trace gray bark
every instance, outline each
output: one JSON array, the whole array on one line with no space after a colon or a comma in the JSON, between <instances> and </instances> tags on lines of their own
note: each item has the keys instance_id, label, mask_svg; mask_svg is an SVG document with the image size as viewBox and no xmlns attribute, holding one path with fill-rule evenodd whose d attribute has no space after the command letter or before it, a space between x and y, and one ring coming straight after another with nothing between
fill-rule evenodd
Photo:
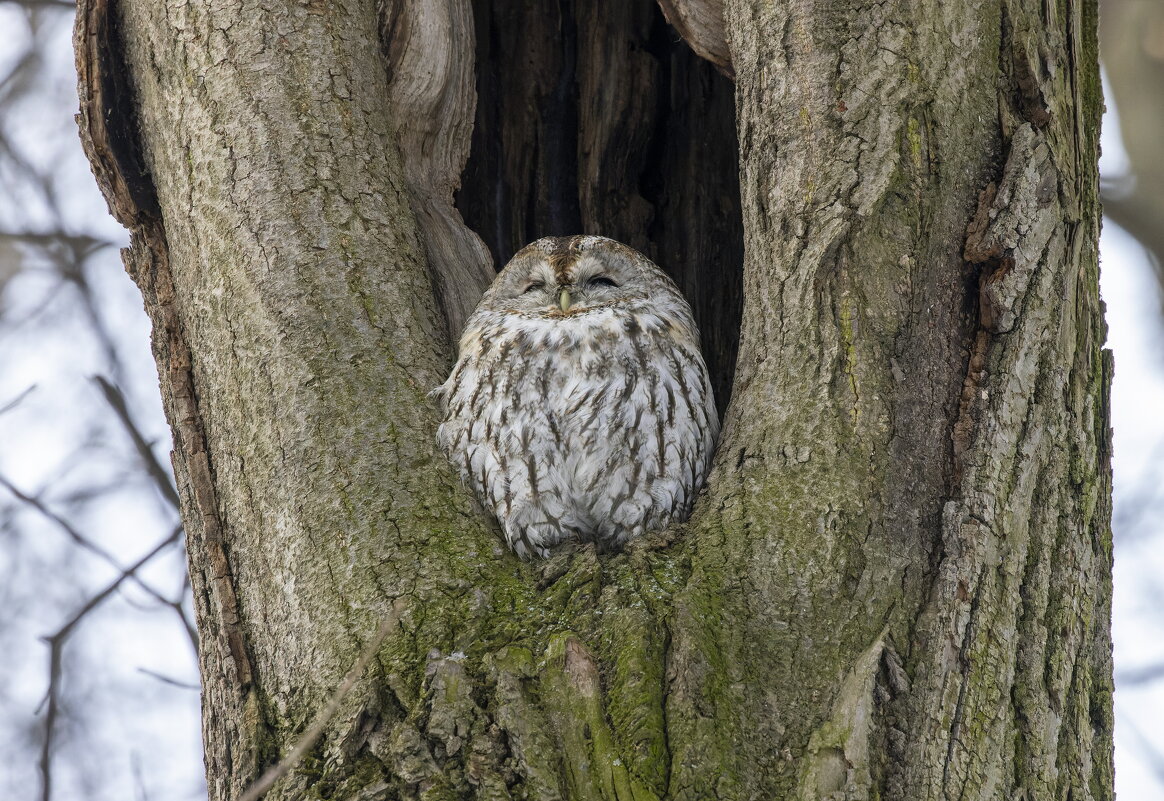
<instances>
[{"instance_id":1,"label":"gray bark","mask_svg":"<svg viewBox=\"0 0 1164 801\"><path fill-rule=\"evenodd\" d=\"M1111 799L1109 362L1098 295L1096 142L1100 104L1093 2L895 0L883 4L729 1L723 13L735 89L743 255L740 348L712 480L690 523L608 556L568 546L547 562L523 564L510 554L434 450L434 411L425 396L449 365L448 333L482 271L450 254L484 252L451 205L473 112L464 66L474 50L461 3L449 0L428 32L449 48L438 83L426 86L391 14L427 13L419 3L378 10L370 0L278 6L192 2L175 5L87 0L77 14L83 138L112 209L134 233L126 264L145 296L175 450L202 642L205 737L211 799L233 799L295 744L386 616L401 620L310 756L276 784L268 798L702 799ZM635 169L699 175L682 144L649 146L594 107L594 96L633 97L618 81L672 93L685 73L657 82L647 61L610 57L609 87L589 79L586 53L628 33L581 10L576 20L578 106L540 111L536 131L577 114L582 142ZM579 144L574 195L555 196L585 224L628 228L669 207ZM527 149L513 122L468 171L479 190L500 174L525 198L547 188L518 163ZM476 48L481 65L482 23L506 17L497 4L477 14ZM483 214L471 191L457 202L470 226ZM444 128L405 118L406 107L443 115ZM694 268L691 281L713 294L716 274ZM521 225L484 240L502 252ZM728 338L736 321L702 320ZM637 6L627 24L650 26Z\"/></svg>"}]
</instances>

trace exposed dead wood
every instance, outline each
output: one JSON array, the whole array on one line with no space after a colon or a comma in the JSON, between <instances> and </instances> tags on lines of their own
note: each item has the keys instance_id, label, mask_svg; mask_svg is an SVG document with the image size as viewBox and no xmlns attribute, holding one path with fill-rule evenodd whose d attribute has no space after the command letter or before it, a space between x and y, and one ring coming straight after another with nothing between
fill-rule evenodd
<instances>
[{"instance_id":1,"label":"exposed dead wood","mask_svg":"<svg viewBox=\"0 0 1164 801\"><path fill-rule=\"evenodd\" d=\"M724 20L722 0L657 0L668 21L698 55L712 63L727 77L733 78L734 74Z\"/></svg>"},{"instance_id":2,"label":"exposed dead wood","mask_svg":"<svg viewBox=\"0 0 1164 801\"><path fill-rule=\"evenodd\" d=\"M435 3L418 0L391 0L383 11L384 43L390 70L389 99L412 209L420 228L437 297L446 318L451 339L455 342L465 321L494 275L491 257L481 239L465 225L453 202L469 152L476 98L473 63L475 47L472 13L468 0L444 0Z\"/></svg>"}]
</instances>

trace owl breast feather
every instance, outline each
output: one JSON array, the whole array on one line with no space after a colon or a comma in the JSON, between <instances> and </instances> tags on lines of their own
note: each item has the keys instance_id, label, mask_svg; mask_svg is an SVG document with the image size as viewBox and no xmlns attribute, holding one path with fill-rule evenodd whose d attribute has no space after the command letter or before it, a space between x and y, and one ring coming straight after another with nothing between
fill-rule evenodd
<instances>
[{"instance_id":1,"label":"owl breast feather","mask_svg":"<svg viewBox=\"0 0 1164 801\"><path fill-rule=\"evenodd\" d=\"M685 519L707 474L719 424L707 374L691 321L631 308L606 308L555 320L479 309L468 322L457 364L440 390L447 412L438 432L439 443L481 502L496 517L510 546L521 556L546 555L549 547L567 539L593 540L605 549L618 547L628 539Z\"/></svg>"}]
</instances>

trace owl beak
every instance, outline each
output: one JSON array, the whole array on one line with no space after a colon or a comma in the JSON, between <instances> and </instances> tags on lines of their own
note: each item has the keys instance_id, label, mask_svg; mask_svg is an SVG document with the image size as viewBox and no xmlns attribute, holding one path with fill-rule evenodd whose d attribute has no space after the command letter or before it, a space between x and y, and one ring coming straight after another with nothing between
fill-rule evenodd
<instances>
[{"instance_id":1,"label":"owl beak","mask_svg":"<svg viewBox=\"0 0 1164 801\"><path fill-rule=\"evenodd\" d=\"M571 298L569 290L566 288L562 288L559 297L559 304L562 311L564 312L568 311L571 305Z\"/></svg>"}]
</instances>

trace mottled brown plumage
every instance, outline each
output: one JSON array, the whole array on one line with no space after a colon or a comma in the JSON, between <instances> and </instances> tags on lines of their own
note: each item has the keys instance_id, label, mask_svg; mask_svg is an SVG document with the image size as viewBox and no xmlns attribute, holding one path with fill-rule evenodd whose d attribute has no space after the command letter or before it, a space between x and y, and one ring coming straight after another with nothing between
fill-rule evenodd
<instances>
[{"instance_id":1,"label":"mottled brown plumage","mask_svg":"<svg viewBox=\"0 0 1164 801\"><path fill-rule=\"evenodd\" d=\"M597 236L540 239L520 251L501 272L468 321L460 341L458 359L447 381L436 392L445 411L438 442L486 507L499 519L509 545L521 556L546 555L549 546L570 538L596 541L605 548L617 547L629 538L686 518L706 476L720 425L690 308L673 282L649 260L625 245Z\"/></svg>"}]
</instances>

